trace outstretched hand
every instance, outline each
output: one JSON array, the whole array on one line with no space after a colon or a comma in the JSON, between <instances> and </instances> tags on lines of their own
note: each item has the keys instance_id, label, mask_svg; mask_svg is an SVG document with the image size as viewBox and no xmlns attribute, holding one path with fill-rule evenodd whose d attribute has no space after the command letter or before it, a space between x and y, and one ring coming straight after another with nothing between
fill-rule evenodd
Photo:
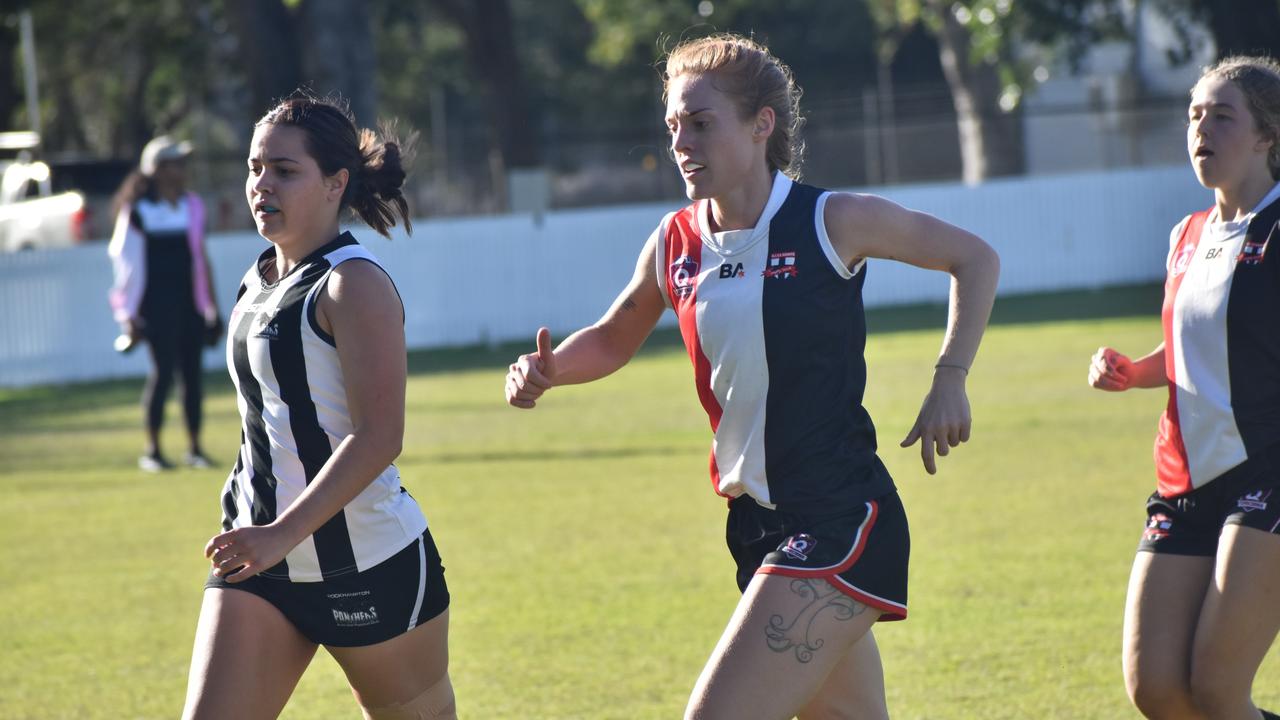
<instances>
[{"instance_id":1,"label":"outstretched hand","mask_svg":"<svg viewBox=\"0 0 1280 720\"><path fill-rule=\"evenodd\" d=\"M510 365L505 384L505 391L507 402L514 407L529 409L535 407L537 399L554 385L553 380L556 374L556 362L549 329L542 326L537 333L535 353L521 355L516 362Z\"/></svg>"},{"instance_id":2,"label":"outstretched hand","mask_svg":"<svg viewBox=\"0 0 1280 720\"><path fill-rule=\"evenodd\" d=\"M926 397L913 427L900 444L903 448L909 447L917 441L921 441L921 459L928 474L936 474L936 464L935 455L946 456L951 448L969 440L972 419L962 376L954 377L954 369L944 368L938 371L929 393Z\"/></svg>"}]
</instances>

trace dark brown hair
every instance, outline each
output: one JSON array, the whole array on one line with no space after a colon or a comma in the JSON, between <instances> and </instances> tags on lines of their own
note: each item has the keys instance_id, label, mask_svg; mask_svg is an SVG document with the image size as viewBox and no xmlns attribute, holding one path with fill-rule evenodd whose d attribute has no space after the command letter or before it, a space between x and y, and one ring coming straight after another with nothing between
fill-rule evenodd
<instances>
[{"instance_id":1,"label":"dark brown hair","mask_svg":"<svg viewBox=\"0 0 1280 720\"><path fill-rule=\"evenodd\" d=\"M403 164L402 143L397 139L392 125L382 125L380 132L358 128L346 103L337 97L318 97L299 91L278 103L255 124L255 128L267 125L296 127L304 132L306 149L327 177L344 168L349 172L349 179L341 201L340 208L350 208L353 213L377 232L388 237L390 228L397 225L397 215L408 233L413 232L407 202L401 190L406 176Z\"/></svg>"}]
</instances>

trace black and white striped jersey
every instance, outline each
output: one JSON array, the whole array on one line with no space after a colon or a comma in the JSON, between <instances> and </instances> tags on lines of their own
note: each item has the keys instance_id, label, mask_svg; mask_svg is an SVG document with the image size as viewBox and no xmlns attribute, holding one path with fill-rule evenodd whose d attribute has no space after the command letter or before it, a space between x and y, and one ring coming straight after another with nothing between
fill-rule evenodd
<instances>
[{"instance_id":1,"label":"black and white striped jersey","mask_svg":"<svg viewBox=\"0 0 1280 720\"><path fill-rule=\"evenodd\" d=\"M334 267L353 258L382 265L347 232L308 256L274 284L264 281L262 266L275 260L274 248L268 248L245 275L228 326L227 360L242 421L242 441L236 464L223 489L223 529L270 523L296 499L320 471L339 444L352 432L344 380L333 337L320 328L316 318L316 300ZM401 486L397 467L390 465L348 505L262 575L299 582L313 582L372 567L395 554L423 533L427 523L415 500Z\"/></svg>"}]
</instances>

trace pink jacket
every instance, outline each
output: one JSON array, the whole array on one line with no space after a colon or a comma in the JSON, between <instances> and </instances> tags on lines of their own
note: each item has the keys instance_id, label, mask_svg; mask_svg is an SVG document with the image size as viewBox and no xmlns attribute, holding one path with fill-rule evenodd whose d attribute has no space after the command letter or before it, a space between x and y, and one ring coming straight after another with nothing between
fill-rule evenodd
<instances>
[{"instance_id":1,"label":"pink jacket","mask_svg":"<svg viewBox=\"0 0 1280 720\"><path fill-rule=\"evenodd\" d=\"M119 214L108 249L113 264L114 282L108 295L115 320L121 323L137 316L145 290L146 266L145 237L140 229L133 226L130 220L132 208L125 206ZM205 242L205 206L197 194L189 192L185 195L189 217L187 237L192 259L193 286L194 301L198 312L210 323L216 318L216 305L208 281L209 275L206 265Z\"/></svg>"}]
</instances>

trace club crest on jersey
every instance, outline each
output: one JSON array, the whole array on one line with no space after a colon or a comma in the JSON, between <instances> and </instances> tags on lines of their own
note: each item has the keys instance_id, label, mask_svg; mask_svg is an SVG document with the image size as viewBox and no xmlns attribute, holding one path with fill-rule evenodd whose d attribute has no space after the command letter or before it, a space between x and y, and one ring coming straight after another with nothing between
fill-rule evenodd
<instances>
[{"instance_id":1,"label":"club crest on jersey","mask_svg":"<svg viewBox=\"0 0 1280 720\"><path fill-rule=\"evenodd\" d=\"M1266 510L1271 490L1264 491L1261 490L1249 493L1239 498L1236 505L1247 513L1254 510Z\"/></svg>"},{"instance_id":2,"label":"club crest on jersey","mask_svg":"<svg viewBox=\"0 0 1280 720\"><path fill-rule=\"evenodd\" d=\"M688 255L683 255L670 265L669 271L672 289L675 296L681 298L687 297L693 293L697 276L699 271L699 263Z\"/></svg>"},{"instance_id":3,"label":"club crest on jersey","mask_svg":"<svg viewBox=\"0 0 1280 720\"><path fill-rule=\"evenodd\" d=\"M256 319L260 326L259 332L255 333L256 337L274 340L278 338L279 334L279 330L278 325L275 319L275 311L267 311L258 315Z\"/></svg>"},{"instance_id":4,"label":"club crest on jersey","mask_svg":"<svg viewBox=\"0 0 1280 720\"><path fill-rule=\"evenodd\" d=\"M1171 268L1172 275L1179 275L1185 272L1194 256L1196 248L1195 244L1185 244L1180 249L1178 254L1174 259Z\"/></svg>"},{"instance_id":5,"label":"club crest on jersey","mask_svg":"<svg viewBox=\"0 0 1280 720\"><path fill-rule=\"evenodd\" d=\"M762 273L763 277L768 278L790 278L795 277L799 274L796 268L796 260L794 252L781 252L769 254L768 265Z\"/></svg>"},{"instance_id":6,"label":"club crest on jersey","mask_svg":"<svg viewBox=\"0 0 1280 720\"><path fill-rule=\"evenodd\" d=\"M1262 263L1270 238L1280 230L1280 221L1272 230L1270 234L1260 242L1249 237L1245 237L1247 238L1237 259L1238 264L1251 265L1258 265Z\"/></svg>"},{"instance_id":7,"label":"club crest on jersey","mask_svg":"<svg viewBox=\"0 0 1280 720\"><path fill-rule=\"evenodd\" d=\"M816 546L817 542L810 534L800 533L787 538L786 541L778 550L792 559L802 561L807 561L810 554Z\"/></svg>"}]
</instances>

